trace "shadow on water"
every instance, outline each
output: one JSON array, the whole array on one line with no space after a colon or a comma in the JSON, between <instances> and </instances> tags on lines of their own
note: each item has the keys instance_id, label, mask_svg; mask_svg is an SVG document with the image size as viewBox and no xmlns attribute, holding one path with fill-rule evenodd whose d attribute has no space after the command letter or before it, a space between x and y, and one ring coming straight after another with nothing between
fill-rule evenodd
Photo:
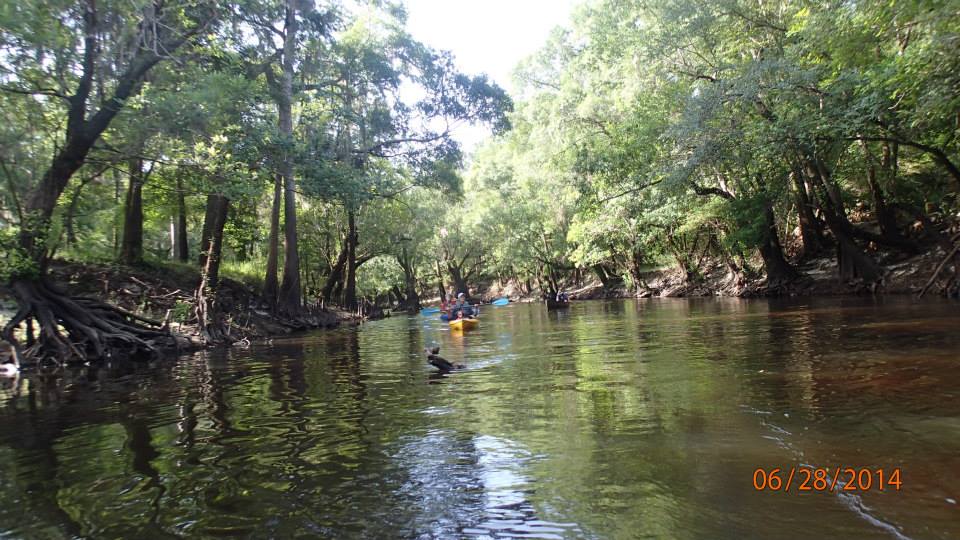
<instances>
[{"instance_id":1,"label":"shadow on water","mask_svg":"<svg viewBox=\"0 0 960 540\"><path fill-rule=\"evenodd\" d=\"M239 349L203 353L166 363L78 369L52 375L29 375L3 382L0 410L0 536L23 538L306 537L355 538L637 538L845 537L868 538L951 538L960 535L957 508L960 462L960 353L960 316L952 303L858 298L818 300L659 299L575 303L567 309L548 311L540 304L485 308L479 330L457 334L438 318L404 317ZM902 468L903 489L836 494L769 493L752 488L754 471L795 466ZM466 369L442 375L425 363L423 348L432 344Z\"/></svg>"}]
</instances>

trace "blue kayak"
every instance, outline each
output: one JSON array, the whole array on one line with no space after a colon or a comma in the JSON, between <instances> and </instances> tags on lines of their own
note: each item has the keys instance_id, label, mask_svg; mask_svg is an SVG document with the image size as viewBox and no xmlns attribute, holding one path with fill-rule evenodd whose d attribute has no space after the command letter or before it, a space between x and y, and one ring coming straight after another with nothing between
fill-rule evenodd
<instances>
[{"instance_id":1,"label":"blue kayak","mask_svg":"<svg viewBox=\"0 0 960 540\"><path fill-rule=\"evenodd\" d=\"M509 299L507 298L500 298L493 301L491 305L498 306L504 306L509 304Z\"/></svg>"},{"instance_id":2,"label":"blue kayak","mask_svg":"<svg viewBox=\"0 0 960 540\"><path fill-rule=\"evenodd\" d=\"M439 313L440 309L435 307L428 307L430 308L425 308L420 311L421 316L422 315L430 315L435 313Z\"/></svg>"}]
</instances>

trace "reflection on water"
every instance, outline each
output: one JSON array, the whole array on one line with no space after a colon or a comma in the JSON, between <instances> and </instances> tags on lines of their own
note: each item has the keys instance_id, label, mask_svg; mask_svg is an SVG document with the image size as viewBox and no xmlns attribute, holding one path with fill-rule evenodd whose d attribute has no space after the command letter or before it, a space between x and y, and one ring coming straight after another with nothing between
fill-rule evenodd
<instances>
[{"instance_id":1,"label":"reflection on water","mask_svg":"<svg viewBox=\"0 0 960 540\"><path fill-rule=\"evenodd\" d=\"M328 537L333 538L960 538L960 369L960 317L956 304L932 301L845 299L797 302L756 300L672 299L581 303L550 313L537 304L487 308L479 331L453 335L440 320L404 317L240 350L204 353L175 362L95 368L0 382L0 538ZM843 494L758 492L752 487L753 471L796 466L902 468L903 490ZM468 368L444 376L433 372L420 351L434 342L443 356Z\"/></svg>"}]
</instances>

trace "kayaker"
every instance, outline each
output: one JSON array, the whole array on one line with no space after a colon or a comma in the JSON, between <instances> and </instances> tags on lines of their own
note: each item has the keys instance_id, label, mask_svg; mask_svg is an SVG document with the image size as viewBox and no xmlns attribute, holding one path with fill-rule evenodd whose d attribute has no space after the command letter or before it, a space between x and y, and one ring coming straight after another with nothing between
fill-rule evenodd
<instances>
[{"instance_id":1,"label":"kayaker","mask_svg":"<svg viewBox=\"0 0 960 540\"><path fill-rule=\"evenodd\" d=\"M474 309L466 299L465 294L461 292L457 296L456 302L451 309L450 316L451 319L466 318L472 318L474 315Z\"/></svg>"}]
</instances>

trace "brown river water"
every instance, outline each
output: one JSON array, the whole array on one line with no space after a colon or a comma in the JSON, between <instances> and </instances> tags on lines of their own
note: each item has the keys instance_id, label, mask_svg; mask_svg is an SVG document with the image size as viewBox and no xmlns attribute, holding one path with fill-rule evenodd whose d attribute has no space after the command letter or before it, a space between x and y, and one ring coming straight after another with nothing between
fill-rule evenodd
<instances>
[{"instance_id":1,"label":"brown river water","mask_svg":"<svg viewBox=\"0 0 960 540\"><path fill-rule=\"evenodd\" d=\"M933 300L847 298L797 301L714 299L617 300L575 303L569 310L547 312L541 305L484 306L479 330L455 335L437 318L400 316L364 325L145 365L106 366L0 380L0 538L626 538L799 538L960 539L960 304ZM861 491L841 473L835 489L798 490L803 471L828 468L824 481L833 483L837 467L867 469L874 485ZM442 376L425 363L422 348L437 342L443 356L467 369ZM755 481L778 469L797 472L789 491L756 490ZM876 470L899 471L899 487L877 488Z\"/></svg>"}]
</instances>

